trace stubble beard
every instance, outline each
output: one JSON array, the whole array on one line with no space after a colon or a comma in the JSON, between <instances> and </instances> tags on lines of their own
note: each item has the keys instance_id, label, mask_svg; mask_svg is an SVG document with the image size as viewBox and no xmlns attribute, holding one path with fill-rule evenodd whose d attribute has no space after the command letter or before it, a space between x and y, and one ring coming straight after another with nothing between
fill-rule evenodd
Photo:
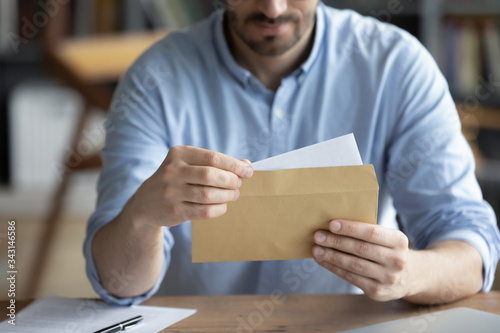
<instances>
[{"instance_id":1,"label":"stubble beard","mask_svg":"<svg viewBox=\"0 0 500 333\"><path fill-rule=\"evenodd\" d=\"M244 32L240 20L234 12L230 10L227 10L227 17L230 29L253 51L259 55L271 57L276 56L281 56L294 47L302 38L306 32L315 22L315 8L305 15L302 24L299 17L293 16L288 16L275 19L269 19L261 14L254 14L244 19L245 23L252 21L275 23L281 23L290 22L295 25L295 26L291 40L279 43L280 36L266 36L263 40L259 41L251 40Z\"/></svg>"}]
</instances>

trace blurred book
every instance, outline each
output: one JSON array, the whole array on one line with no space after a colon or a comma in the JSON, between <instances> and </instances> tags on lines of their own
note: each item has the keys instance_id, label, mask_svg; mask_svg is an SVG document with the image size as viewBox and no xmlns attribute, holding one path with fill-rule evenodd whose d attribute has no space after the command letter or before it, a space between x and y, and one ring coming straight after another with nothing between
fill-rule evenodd
<instances>
[{"instance_id":1,"label":"blurred book","mask_svg":"<svg viewBox=\"0 0 500 333\"><path fill-rule=\"evenodd\" d=\"M91 34L95 32L96 23L95 20L96 16L95 14L97 10L96 7L96 0L76 0L75 4L74 30L74 34L78 36Z\"/></svg>"},{"instance_id":2,"label":"blurred book","mask_svg":"<svg viewBox=\"0 0 500 333\"><path fill-rule=\"evenodd\" d=\"M123 28L128 31L141 31L146 30L147 26L147 21L146 14L142 5L140 1L136 0L125 0L124 21Z\"/></svg>"},{"instance_id":3,"label":"blurred book","mask_svg":"<svg viewBox=\"0 0 500 333\"><path fill-rule=\"evenodd\" d=\"M109 33L118 30L118 26L119 8L117 0L96 0L95 16L96 18L96 31L99 33Z\"/></svg>"},{"instance_id":4,"label":"blurred book","mask_svg":"<svg viewBox=\"0 0 500 333\"><path fill-rule=\"evenodd\" d=\"M459 40L459 31L460 27L455 21L449 20L444 23L444 43L442 44L444 47L442 59L442 64L441 68L444 68L444 73L448 82L450 89L452 93L459 91L457 76L458 60L459 55L456 51Z\"/></svg>"},{"instance_id":5,"label":"blurred book","mask_svg":"<svg viewBox=\"0 0 500 333\"><path fill-rule=\"evenodd\" d=\"M492 76L494 82L500 82L500 26L495 24L494 20L486 20L484 24L483 32L483 36L485 71L486 77L488 78Z\"/></svg>"},{"instance_id":6,"label":"blurred book","mask_svg":"<svg viewBox=\"0 0 500 333\"><path fill-rule=\"evenodd\" d=\"M12 51L11 40L13 34L18 34L18 21L17 17L18 7L16 0L2 0L0 3L0 54L3 54Z\"/></svg>"},{"instance_id":7,"label":"blurred book","mask_svg":"<svg viewBox=\"0 0 500 333\"><path fill-rule=\"evenodd\" d=\"M500 82L500 26L499 22L488 17L468 18L459 17L461 18L451 18L445 19L443 26L443 30L442 57L440 65L448 82L451 91L455 98L460 99L470 96L476 96L478 89L490 81ZM491 91L487 98L481 97L481 102L488 104L497 104L500 99L500 89L495 89L495 91Z\"/></svg>"},{"instance_id":8,"label":"blurred book","mask_svg":"<svg viewBox=\"0 0 500 333\"><path fill-rule=\"evenodd\" d=\"M440 0L443 11L447 13L451 13L463 15L496 15L500 14L500 1L496 0Z\"/></svg>"},{"instance_id":9,"label":"blurred book","mask_svg":"<svg viewBox=\"0 0 500 333\"><path fill-rule=\"evenodd\" d=\"M462 97L474 93L478 80L482 73L482 63L481 56L480 37L476 28L472 21L466 21L462 26L459 32L459 44L457 49L459 57L458 56L457 69L458 70L457 77L459 90L458 92Z\"/></svg>"},{"instance_id":10,"label":"blurred book","mask_svg":"<svg viewBox=\"0 0 500 333\"><path fill-rule=\"evenodd\" d=\"M173 30L182 28L194 23L208 16L215 8L211 1L203 0L141 0L148 17L154 28L163 29L171 29Z\"/></svg>"}]
</instances>

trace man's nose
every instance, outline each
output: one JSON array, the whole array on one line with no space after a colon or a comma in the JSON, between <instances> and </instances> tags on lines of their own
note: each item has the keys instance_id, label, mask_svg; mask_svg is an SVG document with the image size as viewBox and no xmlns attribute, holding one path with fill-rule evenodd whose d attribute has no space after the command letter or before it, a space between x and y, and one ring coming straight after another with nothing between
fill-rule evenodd
<instances>
[{"instance_id":1,"label":"man's nose","mask_svg":"<svg viewBox=\"0 0 500 333\"><path fill-rule=\"evenodd\" d=\"M260 0L258 5L258 9L269 18L273 19L277 18L286 12L287 8L287 1L289 0Z\"/></svg>"}]
</instances>

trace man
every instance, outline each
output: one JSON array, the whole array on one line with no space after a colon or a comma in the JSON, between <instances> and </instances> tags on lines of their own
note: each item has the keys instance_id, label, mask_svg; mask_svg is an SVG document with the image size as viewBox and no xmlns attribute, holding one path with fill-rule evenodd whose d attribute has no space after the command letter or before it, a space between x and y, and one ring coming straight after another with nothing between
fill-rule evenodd
<instances>
[{"instance_id":1,"label":"man","mask_svg":"<svg viewBox=\"0 0 500 333\"><path fill-rule=\"evenodd\" d=\"M84 248L89 279L100 296L108 302L125 305L141 302L159 290L161 294L326 293L365 293L373 299L383 301L400 298L419 303L449 302L491 288L500 247L500 239L492 209L483 200L475 178L472 153L460 132L459 120L445 81L431 57L412 36L394 27L351 12L328 8L317 0L226 0L226 11L220 10L204 21L182 32L172 33L145 53L122 79L110 110L97 208L90 219ZM249 160L254 161L350 133L355 133L363 162L374 164L380 186L379 225L332 219L328 230L319 230L314 235L313 260L215 263L191 264L190 219L211 219L224 214L228 203L238 199L242 179L253 176ZM395 208L399 215L406 234L396 229Z\"/></svg>"}]
</instances>

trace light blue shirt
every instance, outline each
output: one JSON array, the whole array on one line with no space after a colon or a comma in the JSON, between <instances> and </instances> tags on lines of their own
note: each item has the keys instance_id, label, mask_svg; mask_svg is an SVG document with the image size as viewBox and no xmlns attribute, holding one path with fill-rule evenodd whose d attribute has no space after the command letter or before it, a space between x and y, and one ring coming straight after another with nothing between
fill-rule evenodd
<instances>
[{"instance_id":1,"label":"light blue shirt","mask_svg":"<svg viewBox=\"0 0 500 333\"><path fill-rule=\"evenodd\" d=\"M383 226L397 228L395 217L398 211L405 232L416 249L423 249L432 243L444 240L461 240L472 244L481 254L484 266L484 292L491 288L500 250L500 238L493 211L483 199L474 174L474 160L469 147L460 130L460 122L446 82L432 58L416 39L402 30L346 10L335 10L320 3L317 9L314 44L308 59L295 71L284 79L276 92L268 90L248 71L240 67L232 57L223 34L223 12L219 11L206 20L181 32L172 33L141 56L121 80L110 109L105 146L102 151L103 169L99 183L97 208L89 220L84 250L87 274L96 292L107 302L125 305L141 302L157 292L162 295L308 293L358 293L362 291L318 265L313 260L212 263L191 263L190 221L172 228L164 228L164 247L165 259L161 277L150 291L140 297L120 299L111 296L101 285L91 253L91 243L97 230L117 216L138 187L157 170L172 146L191 145L225 153L238 159L259 160L353 132L364 163L374 165L380 187L378 223ZM130 276L126 272L116 272L116 288L125 287Z\"/></svg>"}]
</instances>

